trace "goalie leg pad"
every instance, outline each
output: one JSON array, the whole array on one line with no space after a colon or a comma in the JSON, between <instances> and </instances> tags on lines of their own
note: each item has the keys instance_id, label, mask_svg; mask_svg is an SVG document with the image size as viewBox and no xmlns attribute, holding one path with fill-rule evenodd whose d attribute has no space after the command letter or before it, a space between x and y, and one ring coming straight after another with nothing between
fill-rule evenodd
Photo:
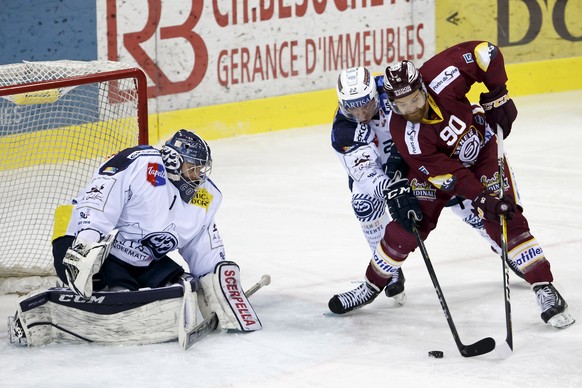
<instances>
[{"instance_id":1,"label":"goalie leg pad","mask_svg":"<svg viewBox=\"0 0 582 388\"><path fill-rule=\"evenodd\" d=\"M219 322L219 326L221 330L231 330L247 332L260 330L262 325L257 315L245 294L241 285L240 278L240 271L238 265L231 261L222 261L217 264L215 268L214 273L210 273L200 278L199 282L200 286L198 301L201 313L205 319L208 316L213 312L217 315Z\"/></svg>"},{"instance_id":2,"label":"goalie leg pad","mask_svg":"<svg viewBox=\"0 0 582 388\"><path fill-rule=\"evenodd\" d=\"M21 344L26 344L30 347L45 345L51 343L85 343L89 342L101 344L145 344L166 342L178 339L178 325L183 303L184 289L180 284L167 287L120 292L95 292L89 299L85 299L66 288L53 288L45 291L33 293L20 302L11 326L16 329L10 333L10 338ZM25 335L19 335L18 324Z\"/></svg>"}]
</instances>

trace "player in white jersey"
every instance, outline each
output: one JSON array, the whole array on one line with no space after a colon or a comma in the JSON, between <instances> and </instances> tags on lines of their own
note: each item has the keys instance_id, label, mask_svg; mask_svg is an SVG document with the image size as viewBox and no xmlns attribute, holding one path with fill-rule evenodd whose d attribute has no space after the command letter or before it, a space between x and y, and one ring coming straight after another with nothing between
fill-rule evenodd
<instances>
[{"instance_id":1,"label":"player in white jersey","mask_svg":"<svg viewBox=\"0 0 582 388\"><path fill-rule=\"evenodd\" d=\"M391 217L403 225L410 223L408 213L415 214L415 219L422 216L416 198L409 189L409 185L405 179L408 169L393 143L392 137L388 129L391 111L383 85L384 75L373 75L364 67L354 67L340 72L336 90L339 102L332 126L332 146L348 175L348 184L352 194L351 204L368 244L373 253L384 234L385 227L390 219L386 212L386 204ZM473 213L470 200L461 201L454 199L449 204L454 213L479 232L494 249L499 249L497 245L485 232L483 220ZM405 303L404 276L401 267L385 288L386 295L393 298L401 305ZM351 298L346 293L333 296L328 305L332 312L341 314L352 310ZM518 276L522 275L512 267Z\"/></svg>"},{"instance_id":2,"label":"player in white jersey","mask_svg":"<svg viewBox=\"0 0 582 388\"><path fill-rule=\"evenodd\" d=\"M239 269L236 263L226 260L224 246L214 220L222 199L222 193L208 177L212 166L211 150L206 142L191 131L180 130L159 150L149 146L138 146L121 151L102 164L93 176L91 181L72 202L70 220L64 234L53 239L54 265L59 278L80 297L70 299L82 302L95 300L94 291L136 291L146 289L157 289L178 283L199 292L198 303L203 318L215 312L219 319L219 327L224 330L252 331L261 329L262 325L240 286ZM31 322L25 322L30 304L21 304L20 321L28 337L35 334ZM186 262L190 278L186 279L183 267L166 255L176 249ZM61 302L69 297L59 295L57 299ZM27 338L29 345L33 338Z\"/></svg>"}]
</instances>

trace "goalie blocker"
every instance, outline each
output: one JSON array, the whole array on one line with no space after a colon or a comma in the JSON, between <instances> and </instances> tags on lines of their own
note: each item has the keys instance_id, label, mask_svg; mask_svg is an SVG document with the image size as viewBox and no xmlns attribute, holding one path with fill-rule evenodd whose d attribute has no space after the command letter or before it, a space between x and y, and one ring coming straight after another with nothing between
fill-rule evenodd
<instances>
[{"instance_id":1,"label":"goalie blocker","mask_svg":"<svg viewBox=\"0 0 582 388\"><path fill-rule=\"evenodd\" d=\"M51 343L72 343L87 342L103 344L149 344L173 341L197 324L200 314L204 318L215 312L219 320L218 329L248 332L262 329L262 325L241 287L238 264L230 261L224 261L217 264L214 272L206 275L199 279L182 279L182 283L160 288L146 289L135 291L95 292L87 299L66 288L52 288L45 291L32 293L19 303L15 316L8 318L8 325L10 342L30 346L39 346Z\"/></svg>"}]
</instances>

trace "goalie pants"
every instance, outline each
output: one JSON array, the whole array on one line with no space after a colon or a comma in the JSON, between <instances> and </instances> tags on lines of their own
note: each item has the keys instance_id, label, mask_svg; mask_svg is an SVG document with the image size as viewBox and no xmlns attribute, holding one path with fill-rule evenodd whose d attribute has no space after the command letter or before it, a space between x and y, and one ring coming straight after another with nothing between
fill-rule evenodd
<instances>
[{"instance_id":1,"label":"goalie pants","mask_svg":"<svg viewBox=\"0 0 582 388\"><path fill-rule=\"evenodd\" d=\"M184 272L183 268L169 257L165 256L158 260L152 262L146 267L138 267L127 264L116 257L110 254L105 260L99 272L93 276L94 288L95 291L102 290L106 288L113 289L117 287L133 291L146 287L154 288L163 287L170 283L175 283ZM75 239L73 236L63 236L53 240L53 250L54 266L60 280L67 284L63 259L67 250L71 247Z\"/></svg>"}]
</instances>

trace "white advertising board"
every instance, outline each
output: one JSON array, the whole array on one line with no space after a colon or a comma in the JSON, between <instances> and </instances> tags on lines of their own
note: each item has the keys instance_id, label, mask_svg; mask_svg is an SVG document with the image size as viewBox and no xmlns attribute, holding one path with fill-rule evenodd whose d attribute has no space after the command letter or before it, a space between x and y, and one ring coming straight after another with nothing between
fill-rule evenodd
<instances>
[{"instance_id":1,"label":"white advertising board","mask_svg":"<svg viewBox=\"0 0 582 388\"><path fill-rule=\"evenodd\" d=\"M98 38L99 58L120 61L142 67L149 79L149 96L157 98L152 110L158 112L236 102L333 88L340 70L352 66L367 66L373 71L382 71L387 65L407 58L419 64L434 54L435 40L434 1L426 0L156 0L106 0L98 2Z\"/></svg>"}]
</instances>

